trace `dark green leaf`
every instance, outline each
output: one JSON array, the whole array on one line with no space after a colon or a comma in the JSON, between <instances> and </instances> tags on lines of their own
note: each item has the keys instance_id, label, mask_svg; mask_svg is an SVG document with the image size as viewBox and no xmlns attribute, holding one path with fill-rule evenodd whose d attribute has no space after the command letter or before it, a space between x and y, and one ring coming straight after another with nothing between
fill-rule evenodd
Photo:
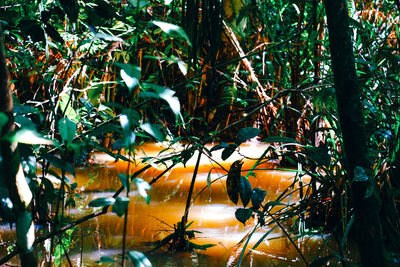
<instances>
[{"instance_id":1,"label":"dark green leaf","mask_svg":"<svg viewBox=\"0 0 400 267\"><path fill-rule=\"evenodd\" d=\"M69 119L70 118L65 117L65 118L60 119L58 123L59 130L61 137L62 138L64 142L71 144L76 134L76 124Z\"/></svg>"},{"instance_id":2,"label":"dark green leaf","mask_svg":"<svg viewBox=\"0 0 400 267\"><path fill-rule=\"evenodd\" d=\"M257 136L261 133L261 130L256 128L248 127L240 129L237 135L236 144L239 145L249 139L251 139Z\"/></svg>"},{"instance_id":3,"label":"dark green leaf","mask_svg":"<svg viewBox=\"0 0 400 267\"><path fill-rule=\"evenodd\" d=\"M319 165L322 166L329 166L331 161L331 158L327 151L323 148L319 147L316 147L308 146L303 148L306 150L306 154Z\"/></svg>"},{"instance_id":4,"label":"dark green leaf","mask_svg":"<svg viewBox=\"0 0 400 267\"><path fill-rule=\"evenodd\" d=\"M78 18L79 10L79 8L77 0L60 0L60 3L61 5L68 17L72 22L76 22Z\"/></svg>"},{"instance_id":5,"label":"dark green leaf","mask_svg":"<svg viewBox=\"0 0 400 267\"><path fill-rule=\"evenodd\" d=\"M145 123L140 125L140 128L152 136L158 141L161 142L165 140L165 139L164 135L163 135L158 127L149 123Z\"/></svg>"},{"instance_id":6,"label":"dark green leaf","mask_svg":"<svg viewBox=\"0 0 400 267\"><path fill-rule=\"evenodd\" d=\"M45 26L45 30L48 36L52 38L53 40L58 42L62 44L64 44L64 40L63 39L59 33L56 28L49 24L46 24Z\"/></svg>"},{"instance_id":7,"label":"dark green leaf","mask_svg":"<svg viewBox=\"0 0 400 267\"><path fill-rule=\"evenodd\" d=\"M229 147L229 144L223 142L220 144L216 145L210 149L210 153L211 152L225 148Z\"/></svg>"},{"instance_id":8,"label":"dark green leaf","mask_svg":"<svg viewBox=\"0 0 400 267\"><path fill-rule=\"evenodd\" d=\"M70 163L55 156L51 154L42 154L42 157L52 164L54 166L57 168L64 170L67 172L71 173L74 177L75 175L75 171L73 167Z\"/></svg>"},{"instance_id":9,"label":"dark green leaf","mask_svg":"<svg viewBox=\"0 0 400 267\"><path fill-rule=\"evenodd\" d=\"M125 197L117 197L114 204L113 203L112 212L113 212L117 214L120 218L125 213L128 207L129 202L129 198Z\"/></svg>"},{"instance_id":10,"label":"dark green leaf","mask_svg":"<svg viewBox=\"0 0 400 267\"><path fill-rule=\"evenodd\" d=\"M135 267L152 267L152 265L148 258L141 252L137 251L129 251L128 254L129 258Z\"/></svg>"},{"instance_id":11,"label":"dark green leaf","mask_svg":"<svg viewBox=\"0 0 400 267\"><path fill-rule=\"evenodd\" d=\"M229 146L225 148L222 152L221 158L224 160L228 159L234 152L238 146L235 144L230 144Z\"/></svg>"},{"instance_id":12,"label":"dark green leaf","mask_svg":"<svg viewBox=\"0 0 400 267\"><path fill-rule=\"evenodd\" d=\"M233 203L237 204L238 200L240 187L241 169L243 163L240 161L235 161L231 166L226 180L226 184L228 196Z\"/></svg>"},{"instance_id":13,"label":"dark green leaf","mask_svg":"<svg viewBox=\"0 0 400 267\"><path fill-rule=\"evenodd\" d=\"M246 207L250 201L251 196L252 194L252 190L250 182L245 178L242 175L240 178L240 187L239 192L242 203L244 207Z\"/></svg>"},{"instance_id":14,"label":"dark green leaf","mask_svg":"<svg viewBox=\"0 0 400 267\"><path fill-rule=\"evenodd\" d=\"M252 204L255 209L259 209L260 205L264 200L266 195L266 191L263 190L259 188L254 188L252 192L251 198Z\"/></svg>"},{"instance_id":15,"label":"dark green leaf","mask_svg":"<svg viewBox=\"0 0 400 267\"><path fill-rule=\"evenodd\" d=\"M130 184L129 182L129 178L124 174L120 173L119 176L119 178L123 186L127 189L131 186L128 185Z\"/></svg>"},{"instance_id":16,"label":"dark green leaf","mask_svg":"<svg viewBox=\"0 0 400 267\"><path fill-rule=\"evenodd\" d=\"M101 207L108 206L114 204L116 200L114 198L110 197L108 198L100 198L93 200L89 203L89 207Z\"/></svg>"},{"instance_id":17,"label":"dark green leaf","mask_svg":"<svg viewBox=\"0 0 400 267\"><path fill-rule=\"evenodd\" d=\"M32 39L32 41L37 42L44 41L45 39L44 32L42 28L36 20L21 20L19 24L19 26L24 34L30 36Z\"/></svg>"},{"instance_id":18,"label":"dark green leaf","mask_svg":"<svg viewBox=\"0 0 400 267\"><path fill-rule=\"evenodd\" d=\"M116 66L120 67L121 69L120 73L122 78L127 86L130 92L136 87L139 85L139 80L141 76L141 71L140 67L133 65L130 64L116 63Z\"/></svg>"},{"instance_id":19,"label":"dark green leaf","mask_svg":"<svg viewBox=\"0 0 400 267\"><path fill-rule=\"evenodd\" d=\"M244 224L252 215L253 211L251 209L239 208L235 211L235 215L236 219Z\"/></svg>"},{"instance_id":20,"label":"dark green leaf","mask_svg":"<svg viewBox=\"0 0 400 267\"><path fill-rule=\"evenodd\" d=\"M32 218L31 213L26 210L25 211L19 212L17 216L18 216L17 219L18 223L16 225L17 238L19 247L22 251L26 252L31 251L33 247L34 235L34 231L30 231L30 228L33 227L32 222Z\"/></svg>"},{"instance_id":21,"label":"dark green leaf","mask_svg":"<svg viewBox=\"0 0 400 267\"><path fill-rule=\"evenodd\" d=\"M168 88L154 84L148 83L147 83L143 85L146 88L150 88L155 91L155 94L151 92L145 92L141 93L141 96L146 96L160 98L166 101L175 115L181 114L180 113L180 103L178 97L174 96L176 92Z\"/></svg>"}]
</instances>

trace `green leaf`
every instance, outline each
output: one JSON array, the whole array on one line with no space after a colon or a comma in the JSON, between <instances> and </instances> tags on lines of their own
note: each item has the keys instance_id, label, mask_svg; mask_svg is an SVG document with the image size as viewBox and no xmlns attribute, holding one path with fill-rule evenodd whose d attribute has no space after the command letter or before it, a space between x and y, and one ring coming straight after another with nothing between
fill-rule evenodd
<instances>
[{"instance_id":1,"label":"green leaf","mask_svg":"<svg viewBox=\"0 0 400 267\"><path fill-rule=\"evenodd\" d=\"M129 203L129 198L127 197L117 197L114 204L113 203L112 212L113 212L117 214L120 218L125 213L128 207Z\"/></svg>"},{"instance_id":2,"label":"green leaf","mask_svg":"<svg viewBox=\"0 0 400 267\"><path fill-rule=\"evenodd\" d=\"M101 207L108 206L114 204L116 200L114 198L110 197L106 198L100 198L93 200L89 203L89 207Z\"/></svg>"},{"instance_id":3,"label":"green leaf","mask_svg":"<svg viewBox=\"0 0 400 267\"><path fill-rule=\"evenodd\" d=\"M72 22L76 22L78 18L79 10L78 1L76 0L59 0L59 1L67 16Z\"/></svg>"},{"instance_id":4,"label":"green leaf","mask_svg":"<svg viewBox=\"0 0 400 267\"><path fill-rule=\"evenodd\" d=\"M151 2L149 2L145 0L129 0L131 4L134 8L138 8L141 9L151 4L149 3Z\"/></svg>"},{"instance_id":5,"label":"green leaf","mask_svg":"<svg viewBox=\"0 0 400 267\"><path fill-rule=\"evenodd\" d=\"M0 132L4 126L8 122L8 118L6 114L2 112L0 112Z\"/></svg>"},{"instance_id":6,"label":"green leaf","mask_svg":"<svg viewBox=\"0 0 400 267\"><path fill-rule=\"evenodd\" d=\"M129 251L128 254L129 258L135 267L152 267L152 265L148 258L141 252L137 251Z\"/></svg>"},{"instance_id":7,"label":"green leaf","mask_svg":"<svg viewBox=\"0 0 400 267\"><path fill-rule=\"evenodd\" d=\"M120 173L119 176L119 178L122 184L126 189L130 188L129 178L124 174Z\"/></svg>"},{"instance_id":8,"label":"green leaf","mask_svg":"<svg viewBox=\"0 0 400 267\"><path fill-rule=\"evenodd\" d=\"M165 140L164 136L161 132L159 128L149 123L145 123L140 125L140 128L152 136L158 141L161 142Z\"/></svg>"},{"instance_id":9,"label":"green leaf","mask_svg":"<svg viewBox=\"0 0 400 267\"><path fill-rule=\"evenodd\" d=\"M77 128L75 123L66 117L59 120L58 125L60 134L63 141L69 144L71 144L76 134L76 128Z\"/></svg>"},{"instance_id":10,"label":"green leaf","mask_svg":"<svg viewBox=\"0 0 400 267\"><path fill-rule=\"evenodd\" d=\"M42 157L48 161L54 166L57 168L64 170L70 173L75 177L75 172L73 167L70 163L55 156L51 154L42 154Z\"/></svg>"},{"instance_id":11,"label":"green leaf","mask_svg":"<svg viewBox=\"0 0 400 267\"><path fill-rule=\"evenodd\" d=\"M223 142L220 144L216 145L210 149L210 153L211 152L225 148L229 147L229 144Z\"/></svg>"},{"instance_id":12,"label":"green leaf","mask_svg":"<svg viewBox=\"0 0 400 267\"><path fill-rule=\"evenodd\" d=\"M55 27L47 23L45 25L45 32L46 32L48 36L52 38L52 40L56 41L62 44L64 44L64 40L63 39Z\"/></svg>"},{"instance_id":13,"label":"green leaf","mask_svg":"<svg viewBox=\"0 0 400 267\"><path fill-rule=\"evenodd\" d=\"M176 25L164 22L158 21L153 21L150 23L152 23L157 26L164 32L169 35L173 37L184 39L188 44L190 47L191 45L191 43L189 38L184 30L180 27Z\"/></svg>"},{"instance_id":14,"label":"green leaf","mask_svg":"<svg viewBox=\"0 0 400 267\"><path fill-rule=\"evenodd\" d=\"M259 208L261 204L264 200L266 195L266 191L263 190L259 188L254 188L252 192L251 198L252 204L255 209L259 209Z\"/></svg>"},{"instance_id":15,"label":"green leaf","mask_svg":"<svg viewBox=\"0 0 400 267\"><path fill-rule=\"evenodd\" d=\"M144 92L140 94L141 95L139 96L160 98L166 101L175 115L179 115L180 113L180 103L178 97L174 96L175 92L175 91L171 90L171 89L154 84L148 83L147 83L143 85L146 88L150 88L154 90L155 94L151 92Z\"/></svg>"},{"instance_id":16,"label":"green leaf","mask_svg":"<svg viewBox=\"0 0 400 267\"><path fill-rule=\"evenodd\" d=\"M249 139L251 139L257 136L261 133L261 130L256 128L248 127L240 129L237 135L236 144L239 145Z\"/></svg>"},{"instance_id":17,"label":"green leaf","mask_svg":"<svg viewBox=\"0 0 400 267\"><path fill-rule=\"evenodd\" d=\"M250 182L245 178L242 175L240 178L240 185L239 192L242 203L244 207L246 207L250 201L252 193L252 190Z\"/></svg>"},{"instance_id":18,"label":"green leaf","mask_svg":"<svg viewBox=\"0 0 400 267\"><path fill-rule=\"evenodd\" d=\"M119 63L115 63L115 65L121 68L120 74L122 79L123 79L129 90L129 92L132 92L132 88L133 89L139 85L139 81L141 76L141 68L135 65Z\"/></svg>"},{"instance_id":19,"label":"green leaf","mask_svg":"<svg viewBox=\"0 0 400 267\"><path fill-rule=\"evenodd\" d=\"M60 95L61 99L60 104L60 109L63 113L65 110L65 116L76 123L80 122L79 121L79 117L77 113L72 104L73 102L73 100L70 101L71 96L68 93L64 93Z\"/></svg>"},{"instance_id":20,"label":"green leaf","mask_svg":"<svg viewBox=\"0 0 400 267\"><path fill-rule=\"evenodd\" d=\"M237 204L239 195L240 185L241 172L241 168L243 164L241 161L235 161L231 166L226 180L226 184L228 196L231 201L235 204Z\"/></svg>"},{"instance_id":21,"label":"green leaf","mask_svg":"<svg viewBox=\"0 0 400 267\"><path fill-rule=\"evenodd\" d=\"M319 165L322 166L329 166L331 162L331 158L327 151L324 148L318 147L307 146L303 148L306 150L306 154Z\"/></svg>"},{"instance_id":22,"label":"green leaf","mask_svg":"<svg viewBox=\"0 0 400 267\"><path fill-rule=\"evenodd\" d=\"M14 142L22 143L27 144L36 144L49 145L53 145L55 141L42 137L36 130L23 128L14 133L16 134L12 136L11 141Z\"/></svg>"},{"instance_id":23,"label":"green leaf","mask_svg":"<svg viewBox=\"0 0 400 267\"><path fill-rule=\"evenodd\" d=\"M231 144L223 150L221 156L222 159L225 160L229 158L234 152L238 146L237 144Z\"/></svg>"},{"instance_id":24,"label":"green leaf","mask_svg":"<svg viewBox=\"0 0 400 267\"><path fill-rule=\"evenodd\" d=\"M150 195L147 194L147 190L150 190L151 188L150 184L143 180L144 179L138 178L134 178L133 180L137 188L139 193L145 200L148 205L150 201Z\"/></svg>"},{"instance_id":25,"label":"green leaf","mask_svg":"<svg viewBox=\"0 0 400 267\"><path fill-rule=\"evenodd\" d=\"M244 224L252 215L253 211L251 209L239 208L235 211L235 215L236 219Z\"/></svg>"}]
</instances>

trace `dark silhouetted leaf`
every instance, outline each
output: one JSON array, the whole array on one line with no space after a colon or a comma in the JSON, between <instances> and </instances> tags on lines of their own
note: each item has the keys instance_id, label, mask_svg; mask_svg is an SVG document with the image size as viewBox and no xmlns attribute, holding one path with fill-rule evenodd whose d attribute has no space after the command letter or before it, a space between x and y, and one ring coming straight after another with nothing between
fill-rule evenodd
<instances>
[{"instance_id":1,"label":"dark silhouetted leaf","mask_svg":"<svg viewBox=\"0 0 400 267\"><path fill-rule=\"evenodd\" d=\"M237 135L236 144L239 145L249 139L251 139L257 136L261 133L261 130L256 128L248 127L240 129Z\"/></svg>"},{"instance_id":2,"label":"dark silhouetted leaf","mask_svg":"<svg viewBox=\"0 0 400 267\"><path fill-rule=\"evenodd\" d=\"M252 192L251 198L252 204L255 209L259 209L260 205L264 200L266 195L266 191L263 190L259 188L254 188Z\"/></svg>"},{"instance_id":3,"label":"dark silhouetted leaf","mask_svg":"<svg viewBox=\"0 0 400 267\"><path fill-rule=\"evenodd\" d=\"M78 0L59 0L60 3L67 16L72 22L76 22L78 18L79 10Z\"/></svg>"},{"instance_id":4,"label":"dark silhouetted leaf","mask_svg":"<svg viewBox=\"0 0 400 267\"><path fill-rule=\"evenodd\" d=\"M19 24L19 26L24 34L30 36L32 39L32 41L37 42L44 41L45 39L44 32L42 28L39 23L35 20L21 20Z\"/></svg>"},{"instance_id":5,"label":"dark silhouetted leaf","mask_svg":"<svg viewBox=\"0 0 400 267\"><path fill-rule=\"evenodd\" d=\"M235 215L236 219L244 224L252 215L253 211L251 209L239 208L235 211Z\"/></svg>"},{"instance_id":6,"label":"dark silhouetted leaf","mask_svg":"<svg viewBox=\"0 0 400 267\"><path fill-rule=\"evenodd\" d=\"M235 144L230 144L229 146L225 148L222 152L221 158L224 160L228 159L234 152L235 150L238 146Z\"/></svg>"},{"instance_id":7,"label":"dark silhouetted leaf","mask_svg":"<svg viewBox=\"0 0 400 267\"><path fill-rule=\"evenodd\" d=\"M220 144L216 145L210 149L210 153L211 152L225 148L226 148L230 145L228 144L223 142Z\"/></svg>"},{"instance_id":8,"label":"dark silhouetted leaf","mask_svg":"<svg viewBox=\"0 0 400 267\"><path fill-rule=\"evenodd\" d=\"M74 176L75 176L75 171L73 167L70 163L55 156L51 154L42 154L42 157L52 164L54 166L57 168L64 170L70 173Z\"/></svg>"},{"instance_id":9,"label":"dark silhouetted leaf","mask_svg":"<svg viewBox=\"0 0 400 267\"><path fill-rule=\"evenodd\" d=\"M112 212L113 212L117 214L120 218L126 211L129 203L129 198L127 197L117 197L114 204L113 203Z\"/></svg>"},{"instance_id":10,"label":"dark silhouetted leaf","mask_svg":"<svg viewBox=\"0 0 400 267\"><path fill-rule=\"evenodd\" d=\"M116 200L114 198L110 197L108 198L100 198L93 200L89 203L89 207L101 207L108 206L114 204Z\"/></svg>"},{"instance_id":11,"label":"dark silhouetted leaf","mask_svg":"<svg viewBox=\"0 0 400 267\"><path fill-rule=\"evenodd\" d=\"M252 190L250 182L245 177L241 176L240 179L240 187L239 192L242 203L244 207L246 207L250 201L252 193Z\"/></svg>"},{"instance_id":12,"label":"dark silhouetted leaf","mask_svg":"<svg viewBox=\"0 0 400 267\"><path fill-rule=\"evenodd\" d=\"M45 26L45 30L48 36L52 38L54 40L62 44L64 44L64 40L63 39L59 33L56 28L49 24L46 24Z\"/></svg>"},{"instance_id":13,"label":"dark silhouetted leaf","mask_svg":"<svg viewBox=\"0 0 400 267\"><path fill-rule=\"evenodd\" d=\"M228 196L233 203L237 205L239 195L240 185L241 172L241 168L243 164L241 161L235 161L231 166L226 180L226 184Z\"/></svg>"},{"instance_id":14,"label":"dark silhouetted leaf","mask_svg":"<svg viewBox=\"0 0 400 267\"><path fill-rule=\"evenodd\" d=\"M327 151L324 149L320 147L316 147L308 146L303 148L306 150L306 154L319 165L324 166L329 166L330 162L331 162L331 158Z\"/></svg>"}]
</instances>

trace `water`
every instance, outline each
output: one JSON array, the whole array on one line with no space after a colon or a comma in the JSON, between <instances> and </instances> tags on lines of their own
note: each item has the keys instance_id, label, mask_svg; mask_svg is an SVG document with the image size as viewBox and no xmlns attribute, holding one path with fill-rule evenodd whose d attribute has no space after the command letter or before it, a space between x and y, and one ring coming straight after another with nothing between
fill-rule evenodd
<instances>
[{"instance_id":1,"label":"water","mask_svg":"<svg viewBox=\"0 0 400 267\"><path fill-rule=\"evenodd\" d=\"M214 244L215 246L206 250L187 253L178 253L165 250L151 251L151 242L162 239L171 233L174 227L181 219L184 213L187 196L197 156L188 161L185 167L181 164L168 172L153 185L150 192L151 200L148 205L133 187L129 195L130 201L128 212L127 249L144 252L154 266L235 266L244 247L237 244L250 233L257 222L257 218L251 218L244 225L235 218L235 210L243 206L231 203L227 195L225 186L226 172L232 163L243 155L254 158L254 160L245 160L242 175L246 174L266 147L252 144L241 146L240 155L236 153L224 162L220 158L220 151L214 152L212 158L221 163L220 167L206 157L202 158L194 190L194 196L198 195L190 209L188 222L194 221L190 228L199 232L191 242L198 244ZM72 233L69 254L73 266L97 266L100 257L109 257L119 261L122 245L124 218L110 212L90 220L78 226ZM94 166L76 169L76 178L70 177L71 182L78 182L77 190L81 198L75 209L67 209L66 214L70 220L75 220L94 211L86 205L92 200L101 197L110 197L121 185L117 174L128 172L127 162L114 162L104 154L95 154L93 160ZM243 266L305 266L299 254L279 228L266 235L270 228L263 227L252 234L245 255L261 238L265 238L243 261ZM267 201L273 200L294 182L295 172L278 170L274 163L262 163L255 172L256 176L248 176L253 188L259 187L267 192ZM323 242L321 237L308 237L302 240L297 240L296 244L309 260L319 254L318 248ZM164 148L156 144L145 144L137 155L137 159L144 156L155 156ZM167 168L161 164L142 173L140 177L149 182ZM2 240L13 240L14 232L3 226L0 236ZM45 263L48 258L46 250L47 243L39 248L41 264ZM132 173L145 165L138 160L136 164L129 164L129 172ZM211 169L211 180L217 180L208 188L207 177ZM2 257L9 243L3 242L0 247ZM291 199L284 200L293 202L299 199L295 193ZM62 265L68 266L67 261L62 257Z\"/></svg>"}]
</instances>

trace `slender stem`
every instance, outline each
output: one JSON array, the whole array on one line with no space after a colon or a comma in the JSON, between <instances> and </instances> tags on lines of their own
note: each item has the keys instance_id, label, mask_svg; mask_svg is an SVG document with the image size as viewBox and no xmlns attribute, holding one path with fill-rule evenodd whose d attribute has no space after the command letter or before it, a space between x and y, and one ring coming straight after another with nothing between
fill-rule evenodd
<instances>
[{"instance_id":1,"label":"slender stem","mask_svg":"<svg viewBox=\"0 0 400 267\"><path fill-rule=\"evenodd\" d=\"M122 259L121 266L123 267L125 266L125 262L126 244L126 238L128 219L128 205L125 209L124 220L123 235L122 254ZM131 155L131 147L129 147L129 153L128 157L129 159L127 167L126 176L129 177L129 173L131 160L130 161ZM130 184L131 180L129 180L129 184L127 188L126 195L129 199Z\"/></svg>"},{"instance_id":2,"label":"slender stem","mask_svg":"<svg viewBox=\"0 0 400 267\"><path fill-rule=\"evenodd\" d=\"M190 186L186 204L184 216L182 218L182 235L183 235L185 231L184 230L186 226L190 206L191 202L191 198L193 191L194 186L198 170L200 164L201 154L202 156L202 151L199 150L199 154L197 160L192 178L191 184Z\"/></svg>"}]
</instances>

